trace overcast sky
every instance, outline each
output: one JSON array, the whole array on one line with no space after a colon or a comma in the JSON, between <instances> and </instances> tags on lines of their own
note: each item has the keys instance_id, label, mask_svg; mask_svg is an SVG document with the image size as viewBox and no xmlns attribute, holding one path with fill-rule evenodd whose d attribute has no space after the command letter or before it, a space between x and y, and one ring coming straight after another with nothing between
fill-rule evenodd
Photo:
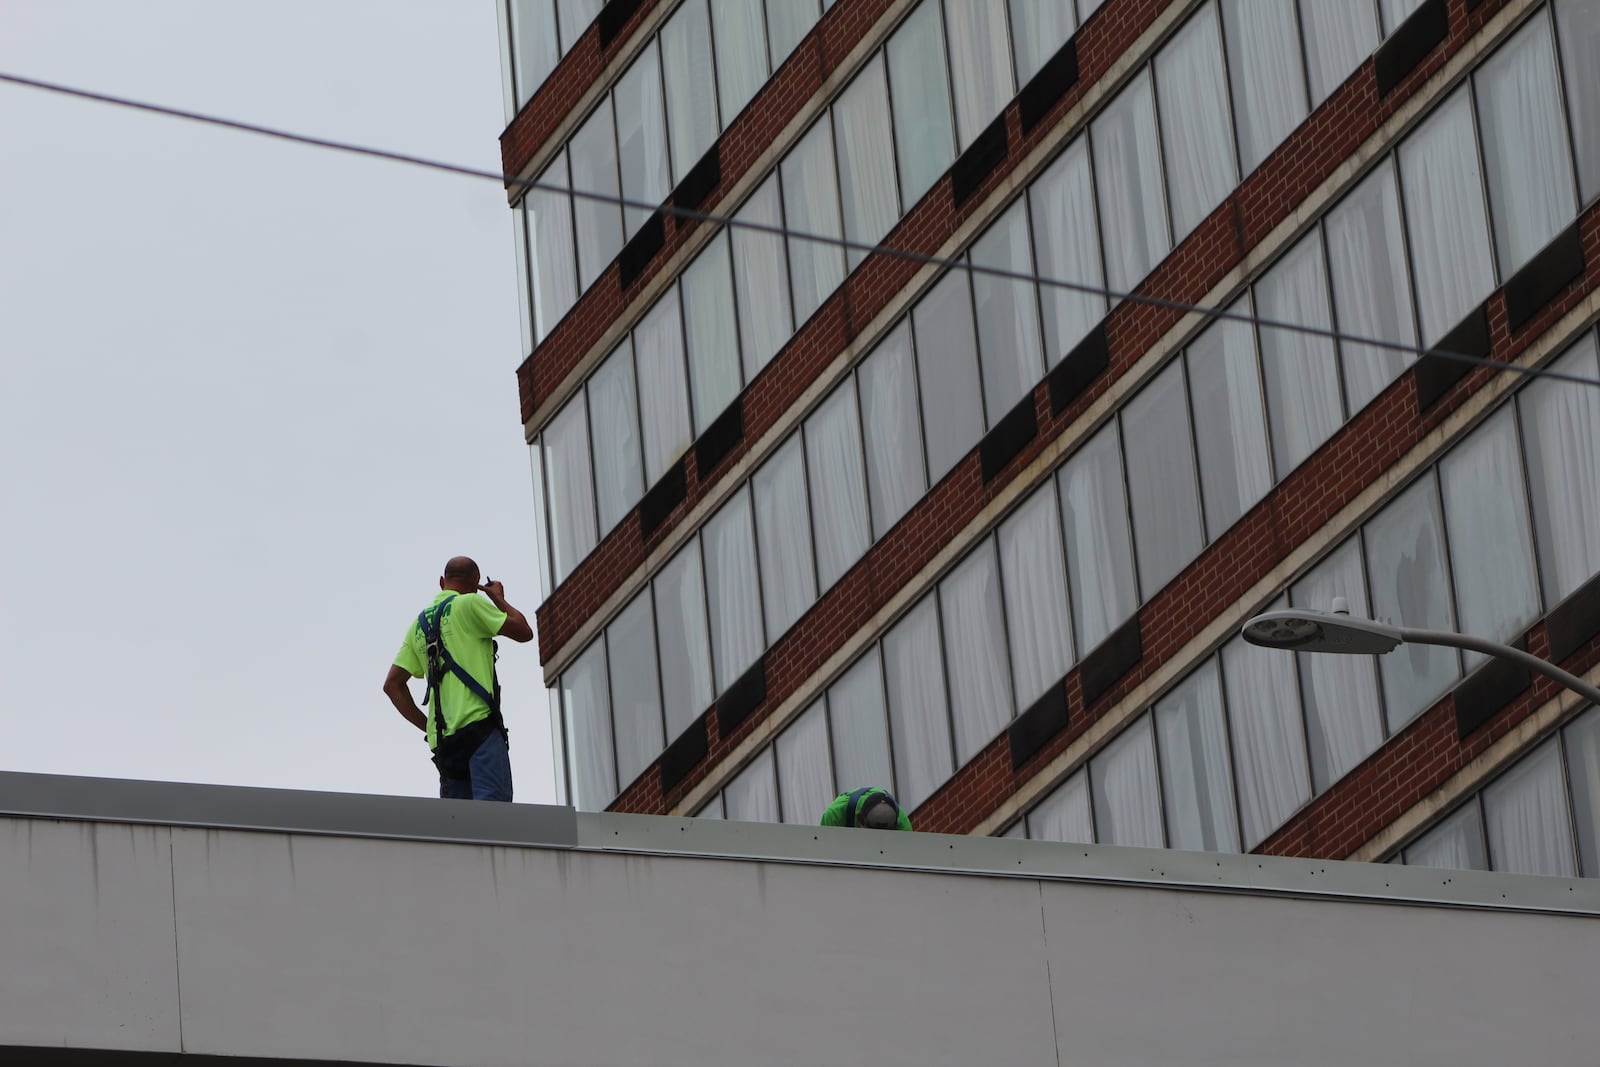
<instances>
[{"instance_id":1,"label":"overcast sky","mask_svg":"<svg viewBox=\"0 0 1600 1067\"><path fill-rule=\"evenodd\" d=\"M538 599L528 458L519 423L514 370L521 357L510 216L499 185L279 142L0 85L0 535L7 602L0 625L0 769L411 795L437 795L426 746L379 692L407 622L431 599L445 558L470 553L531 618ZM0 71L496 170L503 112L492 0L281 0L270 5L166 0L7 0L0 12ZM518 801L551 801L550 731L534 645L500 643Z\"/></svg>"}]
</instances>

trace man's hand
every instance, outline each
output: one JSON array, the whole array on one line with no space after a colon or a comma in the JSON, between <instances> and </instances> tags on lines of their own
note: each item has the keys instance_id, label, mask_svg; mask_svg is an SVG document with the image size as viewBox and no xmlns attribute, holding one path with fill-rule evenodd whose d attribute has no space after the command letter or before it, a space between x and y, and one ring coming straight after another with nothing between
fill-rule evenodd
<instances>
[{"instance_id":1,"label":"man's hand","mask_svg":"<svg viewBox=\"0 0 1600 1067\"><path fill-rule=\"evenodd\" d=\"M504 595L504 588L501 582L489 579L479 586L479 590L485 593L491 601L503 611Z\"/></svg>"},{"instance_id":2,"label":"man's hand","mask_svg":"<svg viewBox=\"0 0 1600 1067\"><path fill-rule=\"evenodd\" d=\"M489 579L478 587L499 610L505 613L508 618L497 633L520 643L531 641L534 635L533 630L523 613L508 603L505 598L503 583Z\"/></svg>"}]
</instances>

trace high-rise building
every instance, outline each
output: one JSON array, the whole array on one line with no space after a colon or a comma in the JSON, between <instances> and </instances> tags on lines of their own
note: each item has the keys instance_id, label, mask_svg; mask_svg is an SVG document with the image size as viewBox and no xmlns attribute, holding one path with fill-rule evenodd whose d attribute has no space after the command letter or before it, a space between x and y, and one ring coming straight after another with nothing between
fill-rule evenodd
<instances>
[{"instance_id":1,"label":"high-rise building","mask_svg":"<svg viewBox=\"0 0 1600 1067\"><path fill-rule=\"evenodd\" d=\"M517 373L539 512L540 653L551 692L562 794L581 808L813 823L836 790L883 784L931 831L1600 875L1600 710L1516 664L1415 644L1380 658L1288 653L1243 644L1240 625L1274 606L1326 608L1340 595L1356 614L1516 643L1593 681L1600 670L1600 86L1600 0L610 0L507 0L505 171L539 184L512 188L528 355ZM1568 376L1517 374L1417 351L1445 351ZM864 252L877 243L933 261Z\"/></svg>"}]
</instances>

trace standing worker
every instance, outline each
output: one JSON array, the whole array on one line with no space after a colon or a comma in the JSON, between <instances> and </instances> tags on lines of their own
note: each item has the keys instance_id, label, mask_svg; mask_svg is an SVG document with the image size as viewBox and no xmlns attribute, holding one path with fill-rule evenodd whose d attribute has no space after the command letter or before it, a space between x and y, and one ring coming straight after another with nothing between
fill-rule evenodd
<instances>
[{"instance_id":1,"label":"standing worker","mask_svg":"<svg viewBox=\"0 0 1600 1067\"><path fill-rule=\"evenodd\" d=\"M869 787L842 793L831 802L822 815L821 825L911 831L912 825L891 794L885 789Z\"/></svg>"},{"instance_id":2,"label":"standing worker","mask_svg":"<svg viewBox=\"0 0 1600 1067\"><path fill-rule=\"evenodd\" d=\"M439 580L440 593L409 628L382 688L401 715L425 734L439 772L441 798L512 801L512 783L506 730L501 712L494 636L504 636L520 643L531 641L534 632L524 614L506 601L502 584L492 580L480 585L478 565L467 556L452 557ZM432 716L425 714L415 702L407 683L411 677L426 678L427 692L423 704L431 704Z\"/></svg>"}]
</instances>

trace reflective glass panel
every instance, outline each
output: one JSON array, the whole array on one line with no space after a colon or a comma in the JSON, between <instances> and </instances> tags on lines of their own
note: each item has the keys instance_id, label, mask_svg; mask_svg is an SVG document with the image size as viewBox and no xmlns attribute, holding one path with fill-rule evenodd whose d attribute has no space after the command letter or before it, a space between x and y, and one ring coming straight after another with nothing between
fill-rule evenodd
<instances>
[{"instance_id":1,"label":"reflective glass panel","mask_svg":"<svg viewBox=\"0 0 1600 1067\"><path fill-rule=\"evenodd\" d=\"M683 315L688 348L690 381L695 435L700 435L729 405L741 389L741 369L735 318L728 238L724 231L709 244L682 275Z\"/></svg>"},{"instance_id":2,"label":"reflective glass panel","mask_svg":"<svg viewBox=\"0 0 1600 1067\"><path fill-rule=\"evenodd\" d=\"M1249 323L1219 319L1195 339L1186 355L1206 524L1210 538L1216 539L1263 496L1272 482L1254 339ZM1240 300L1227 310L1248 316L1249 300Z\"/></svg>"},{"instance_id":3,"label":"reflective glass panel","mask_svg":"<svg viewBox=\"0 0 1600 1067\"><path fill-rule=\"evenodd\" d=\"M1563 736L1575 825L1583 875L1589 877L1600 876L1600 711L1592 707L1563 730Z\"/></svg>"},{"instance_id":4,"label":"reflective glass panel","mask_svg":"<svg viewBox=\"0 0 1600 1067\"><path fill-rule=\"evenodd\" d=\"M1371 54L1379 41L1375 10L1367 0L1298 0L1308 66L1312 108L1319 105Z\"/></svg>"},{"instance_id":5,"label":"reflective glass panel","mask_svg":"<svg viewBox=\"0 0 1600 1067\"><path fill-rule=\"evenodd\" d=\"M832 108L844 234L851 241L876 245L900 217L894 156L891 141L883 135L890 126L888 92L882 57L874 57L837 100ZM846 251L848 265L852 270L866 255L855 248Z\"/></svg>"},{"instance_id":6,"label":"reflective glass panel","mask_svg":"<svg viewBox=\"0 0 1600 1067\"><path fill-rule=\"evenodd\" d=\"M1213 7L1208 5L1186 24L1155 58L1155 76L1168 194L1171 201L1174 243L1182 240L1237 184L1220 40Z\"/></svg>"},{"instance_id":7,"label":"reflective glass panel","mask_svg":"<svg viewBox=\"0 0 1600 1067\"><path fill-rule=\"evenodd\" d=\"M1147 601L1197 555L1203 543L1192 443L1185 396L1182 361L1174 361L1124 407L1121 417L1140 589Z\"/></svg>"},{"instance_id":8,"label":"reflective glass panel","mask_svg":"<svg viewBox=\"0 0 1600 1067\"><path fill-rule=\"evenodd\" d=\"M1160 848L1164 845L1156 763L1149 715L1141 718L1112 741L1091 761L1090 770L1096 840L1102 843L1137 847Z\"/></svg>"},{"instance_id":9,"label":"reflective glass panel","mask_svg":"<svg viewBox=\"0 0 1600 1067\"><path fill-rule=\"evenodd\" d=\"M888 707L893 745L897 799L907 811L919 805L953 773L944 665L940 649L936 596L927 596L883 637L883 663L888 692Z\"/></svg>"},{"instance_id":10,"label":"reflective glass panel","mask_svg":"<svg viewBox=\"0 0 1600 1067\"><path fill-rule=\"evenodd\" d=\"M657 575L653 583L660 659L664 713L669 737L675 739L706 710L712 699L712 684L709 658L705 598L698 540L691 540Z\"/></svg>"},{"instance_id":11,"label":"reflective glass panel","mask_svg":"<svg viewBox=\"0 0 1600 1067\"><path fill-rule=\"evenodd\" d=\"M966 274L953 270L945 275L914 309L913 320L929 480L930 484L937 483L977 442L983 433L984 423L970 299Z\"/></svg>"},{"instance_id":12,"label":"reflective glass panel","mask_svg":"<svg viewBox=\"0 0 1600 1067\"><path fill-rule=\"evenodd\" d=\"M767 641L775 642L812 603L817 595L807 506L802 435L794 433L758 472L752 482Z\"/></svg>"},{"instance_id":13,"label":"reflective glass panel","mask_svg":"<svg viewBox=\"0 0 1600 1067\"><path fill-rule=\"evenodd\" d=\"M1221 10L1242 171L1251 173L1307 115L1306 83L1302 66L1295 8L1290 2L1261 3L1257 0L1222 0Z\"/></svg>"},{"instance_id":14,"label":"reflective glass panel","mask_svg":"<svg viewBox=\"0 0 1600 1067\"><path fill-rule=\"evenodd\" d=\"M727 785L723 793L726 818L734 821L757 822L779 822L779 814L774 756L772 747L768 746Z\"/></svg>"},{"instance_id":15,"label":"reflective glass panel","mask_svg":"<svg viewBox=\"0 0 1600 1067\"><path fill-rule=\"evenodd\" d=\"M1566 790L1564 785L1559 746L1552 740L1545 743L1484 789L1482 799L1491 866L1494 870L1514 873L1569 877L1577 874Z\"/></svg>"},{"instance_id":16,"label":"reflective glass panel","mask_svg":"<svg viewBox=\"0 0 1600 1067\"><path fill-rule=\"evenodd\" d=\"M673 181L678 183L699 161L715 140L720 130L710 36L710 18L706 0L685 0L667 21L660 36Z\"/></svg>"},{"instance_id":17,"label":"reflective glass panel","mask_svg":"<svg viewBox=\"0 0 1600 1067\"><path fill-rule=\"evenodd\" d=\"M861 434L854 390L848 381L834 391L806 420L804 432L819 591L831 587L860 556L871 541L861 444Z\"/></svg>"},{"instance_id":18,"label":"reflective glass panel","mask_svg":"<svg viewBox=\"0 0 1600 1067\"><path fill-rule=\"evenodd\" d=\"M842 281L845 270L844 252L839 246L796 237L796 233L838 240L842 235L830 123L819 120L780 164L786 225L791 232L788 241L789 267L796 323L806 321Z\"/></svg>"},{"instance_id":19,"label":"reflective glass panel","mask_svg":"<svg viewBox=\"0 0 1600 1067\"><path fill-rule=\"evenodd\" d=\"M783 822L815 825L828 805L837 794L834 790L824 702L819 699L798 717L779 737L775 746Z\"/></svg>"},{"instance_id":20,"label":"reflective glass panel","mask_svg":"<svg viewBox=\"0 0 1600 1067\"><path fill-rule=\"evenodd\" d=\"M617 794L610 711L607 693L604 641L596 640L562 674L560 683L566 735L570 748L568 755L574 807L584 811L601 811Z\"/></svg>"},{"instance_id":21,"label":"reflective glass panel","mask_svg":"<svg viewBox=\"0 0 1600 1067\"><path fill-rule=\"evenodd\" d=\"M876 537L882 537L921 497L926 488L917 400L914 358L909 320L903 320L860 365L857 375L865 448L872 528Z\"/></svg>"},{"instance_id":22,"label":"reflective glass panel","mask_svg":"<svg viewBox=\"0 0 1600 1067\"><path fill-rule=\"evenodd\" d=\"M893 131L898 160L902 204L910 206L918 200L956 158L949 84L946 72L942 18L938 3L924 1L908 16L891 37L886 50L893 114Z\"/></svg>"},{"instance_id":23,"label":"reflective glass panel","mask_svg":"<svg viewBox=\"0 0 1600 1067\"><path fill-rule=\"evenodd\" d=\"M1073 654L1060 523L1061 515L1053 483L1045 483L999 526L998 539L1011 658L1019 708L1028 708L1051 684L1059 682L1073 661Z\"/></svg>"},{"instance_id":24,"label":"reflective glass panel","mask_svg":"<svg viewBox=\"0 0 1600 1067\"><path fill-rule=\"evenodd\" d=\"M1345 334L1409 345L1416 343L1409 279L1393 165L1386 160L1326 217L1325 228L1333 298L1339 330ZM1341 341L1341 349L1348 409L1353 414L1363 408L1413 361L1414 355L1377 346Z\"/></svg>"},{"instance_id":25,"label":"reflective glass panel","mask_svg":"<svg viewBox=\"0 0 1600 1067\"><path fill-rule=\"evenodd\" d=\"M987 420L992 427L1032 389L1043 373L1037 288L1032 282L975 272L972 281ZM993 226L973 244L971 258L974 265L1027 275L1034 273L1025 198L1018 198Z\"/></svg>"},{"instance_id":26,"label":"reflective glass panel","mask_svg":"<svg viewBox=\"0 0 1600 1067\"><path fill-rule=\"evenodd\" d=\"M1038 273L1041 277L1097 288L1103 285L1087 137L1079 137L1031 186L1028 192ZM1054 367L1104 316L1106 305L1104 295L1042 284L1039 291L1043 314L1043 339L1046 364Z\"/></svg>"},{"instance_id":27,"label":"reflective glass panel","mask_svg":"<svg viewBox=\"0 0 1600 1067\"><path fill-rule=\"evenodd\" d=\"M753 378L792 335L788 269L782 236L735 226L730 232L742 354L746 382ZM773 175L747 200L735 217L739 221L780 228L782 220L777 176Z\"/></svg>"},{"instance_id":28,"label":"reflective glass panel","mask_svg":"<svg viewBox=\"0 0 1600 1067\"><path fill-rule=\"evenodd\" d=\"M1536 541L1546 604L1556 605L1600 570L1600 492L1600 390L1550 379L1532 381L1518 396ZM1593 380L1600 376L1593 333L1586 334L1564 354L1550 364L1551 369Z\"/></svg>"},{"instance_id":29,"label":"reflective glass panel","mask_svg":"<svg viewBox=\"0 0 1600 1067\"><path fill-rule=\"evenodd\" d=\"M1288 330L1262 327L1260 331L1261 358L1276 470L1280 479L1288 474L1334 433L1344 420L1335 342L1327 338ZM1319 234L1315 229L1260 279L1255 290L1257 311L1266 320L1331 330L1326 268Z\"/></svg>"},{"instance_id":30,"label":"reflective glass panel","mask_svg":"<svg viewBox=\"0 0 1600 1067\"><path fill-rule=\"evenodd\" d=\"M873 648L847 670L827 692L836 787L841 792L868 786L891 788L891 768L878 654Z\"/></svg>"},{"instance_id":31,"label":"reflective glass panel","mask_svg":"<svg viewBox=\"0 0 1600 1067\"><path fill-rule=\"evenodd\" d=\"M1101 430L1068 461L1058 477L1061 498L1068 581L1074 631L1080 649L1087 654L1134 612L1139 600L1135 583L1122 464L1117 426L1113 423Z\"/></svg>"},{"instance_id":32,"label":"reflective glass panel","mask_svg":"<svg viewBox=\"0 0 1600 1067\"><path fill-rule=\"evenodd\" d=\"M620 195L617 154L611 97L607 96L573 136L568 146L573 189L614 197ZM579 270L579 292L586 290L608 266L623 245L621 209L616 202L586 198L574 198L573 203Z\"/></svg>"},{"instance_id":33,"label":"reflective glass panel","mask_svg":"<svg viewBox=\"0 0 1600 1067\"><path fill-rule=\"evenodd\" d=\"M643 491L640 440L634 376L634 355L630 338L625 338L590 378L587 387L594 453L595 484L602 538L638 503Z\"/></svg>"},{"instance_id":34,"label":"reflective glass panel","mask_svg":"<svg viewBox=\"0 0 1600 1067\"><path fill-rule=\"evenodd\" d=\"M619 161L623 196L631 200L655 204L664 200L671 187L665 131L659 59L656 44L651 41L618 82L614 93ZM624 206L625 237L630 237L650 215L650 209Z\"/></svg>"},{"instance_id":35,"label":"reflective glass panel","mask_svg":"<svg viewBox=\"0 0 1600 1067\"><path fill-rule=\"evenodd\" d=\"M634 333L638 395L641 407L645 484L651 487L687 449L693 441L685 376L682 326L676 290L671 290L641 319Z\"/></svg>"},{"instance_id":36,"label":"reflective glass panel","mask_svg":"<svg viewBox=\"0 0 1600 1067\"><path fill-rule=\"evenodd\" d=\"M1130 292L1170 249L1159 149L1156 134L1153 95L1148 75L1141 72L1094 121L1091 131L1100 219L1104 234L1105 265L1108 288L1118 292Z\"/></svg>"},{"instance_id":37,"label":"reflective glass panel","mask_svg":"<svg viewBox=\"0 0 1600 1067\"><path fill-rule=\"evenodd\" d=\"M1458 870L1487 870L1482 821L1479 809L1478 799L1474 797L1404 850L1404 860L1407 865Z\"/></svg>"},{"instance_id":38,"label":"reflective glass panel","mask_svg":"<svg viewBox=\"0 0 1600 1067\"><path fill-rule=\"evenodd\" d=\"M1012 717L1012 701L999 578L993 543L986 541L940 582L939 595L958 765L966 763L993 738Z\"/></svg>"},{"instance_id":39,"label":"reflective glass panel","mask_svg":"<svg viewBox=\"0 0 1600 1067\"><path fill-rule=\"evenodd\" d=\"M1223 647L1221 657L1237 779L1243 846L1246 851L1255 849L1311 796L1293 658L1275 649L1258 648L1236 638Z\"/></svg>"},{"instance_id":40,"label":"reflective glass panel","mask_svg":"<svg viewBox=\"0 0 1600 1067\"><path fill-rule=\"evenodd\" d=\"M532 188L524 198L524 212L528 223L536 339L543 340L574 303L577 295L576 250L570 195ZM537 178L541 186L570 187L566 153L562 152Z\"/></svg>"},{"instance_id":41,"label":"reflective glass panel","mask_svg":"<svg viewBox=\"0 0 1600 1067\"><path fill-rule=\"evenodd\" d=\"M1582 200L1586 203L1600 192L1600 66L1593 58L1600 54L1600 0L1554 0L1553 4L1566 91L1565 96L1576 153Z\"/></svg>"},{"instance_id":42,"label":"reflective glass panel","mask_svg":"<svg viewBox=\"0 0 1600 1067\"><path fill-rule=\"evenodd\" d=\"M1009 0L1012 42L1018 87L1024 86L1056 53L1071 35L1075 27L1074 13L1070 0Z\"/></svg>"},{"instance_id":43,"label":"reflective glass panel","mask_svg":"<svg viewBox=\"0 0 1600 1067\"><path fill-rule=\"evenodd\" d=\"M958 145L963 150L987 127L1014 93L1006 23L1005 0L945 0L945 17L948 28L949 64L953 88Z\"/></svg>"},{"instance_id":44,"label":"reflective glass panel","mask_svg":"<svg viewBox=\"0 0 1600 1067\"><path fill-rule=\"evenodd\" d=\"M1035 840L1092 843L1094 838L1087 770L1081 769L1066 780L1027 814L1026 821L1029 838Z\"/></svg>"},{"instance_id":45,"label":"reflective glass panel","mask_svg":"<svg viewBox=\"0 0 1600 1067\"><path fill-rule=\"evenodd\" d=\"M1155 707L1155 722L1160 755L1162 789L1170 847L1177 849L1232 852L1239 850L1227 736L1224 724L1217 659L1209 658Z\"/></svg>"},{"instance_id":46,"label":"reflective glass panel","mask_svg":"<svg viewBox=\"0 0 1600 1067\"><path fill-rule=\"evenodd\" d=\"M623 787L632 782L665 748L657 668L655 630L650 597L647 591L639 595L613 620L606 633L619 779Z\"/></svg>"},{"instance_id":47,"label":"reflective glass panel","mask_svg":"<svg viewBox=\"0 0 1600 1067\"><path fill-rule=\"evenodd\" d=\"M712 653L715 677L715 692L721 694L750 667L765 648L749 494L741 489L703 528L703 544Z\"/></svg>"},{"instance_id":48,"label":"reflective glass panel","mask_svg":"<svg viewBox=\"0 0 1600 1067\"><path fill-rule=\"evenodd\" d=\"M729 125L764 83L769 72L765 40L765 23L762 5L751 0L711 0L711 16L715 43L717 83L724 125Z\"/></svg>"},{"instance_id":49,"label":"reflective glass panel","mask_svg":"<svg viewBox=\"0 0 1600 1067\"><path fill-rule=\"evenodd\" d=\"M549 496L547 504L552 545L555 583L559 584L595 546L597 537L586 408L581 394L567 404L547 426L542 436L545 466Z\"/></svg>"}]
</instances>

